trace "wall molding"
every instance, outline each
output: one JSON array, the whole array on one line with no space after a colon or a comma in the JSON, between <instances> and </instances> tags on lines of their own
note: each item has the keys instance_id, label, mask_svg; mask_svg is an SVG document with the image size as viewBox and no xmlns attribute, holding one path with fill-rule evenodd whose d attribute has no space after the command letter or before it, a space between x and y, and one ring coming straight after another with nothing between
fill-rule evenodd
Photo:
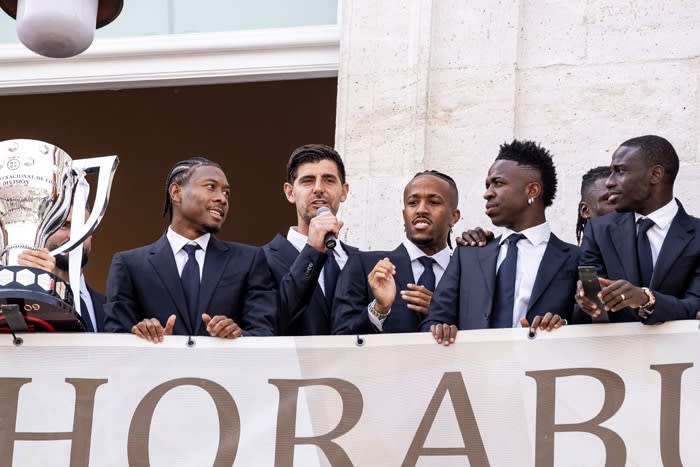
<instances>
[{"instance_id":1,"label":"wall molding","mask_svg":"<svg viewBox=\"0 0 700 467\"><path fill-rule=\"evenodd\" d=\"M50 59L36 55L19 44L0 45L0 95L7 95L98 90L110 90L164 86L317 78L337 76L339 64L339 25L330 25L211 33L181 34L97 39L86 53L67 59Z\"/></svg>"}]
</instances>

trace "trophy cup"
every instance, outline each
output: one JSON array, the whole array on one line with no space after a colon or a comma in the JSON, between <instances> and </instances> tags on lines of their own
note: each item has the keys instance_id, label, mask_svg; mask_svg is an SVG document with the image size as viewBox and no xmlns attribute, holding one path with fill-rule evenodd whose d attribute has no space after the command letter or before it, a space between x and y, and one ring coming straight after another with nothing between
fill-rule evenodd
<instances>
[{"instance_id":1,"label":"trophy cup","mask_svg":"<svg viewBox=\"0 0 700 467\"><path fill-rule=\"evenodd\" d=\"M69 241L48 253L54 256L71 250L82 243L94 230L99 223L106 209L113 177L119 161L117 156L111 156L74 160L60 148L45 142L25 139L0 141L0 332L53 331L68 332L85 330L85 325L74 309L73 292L79 290L77 284L72 288L58 277L43 270L19 265L18 256L24 250L44 247L49 236L63 225L76 199L75 206L82 209L86 199L88 186L84 179L85 174L99 173L93 208L86 222L74 226ZM74 222L83 216L73 215Z\"/></svg>"}]
</instances>

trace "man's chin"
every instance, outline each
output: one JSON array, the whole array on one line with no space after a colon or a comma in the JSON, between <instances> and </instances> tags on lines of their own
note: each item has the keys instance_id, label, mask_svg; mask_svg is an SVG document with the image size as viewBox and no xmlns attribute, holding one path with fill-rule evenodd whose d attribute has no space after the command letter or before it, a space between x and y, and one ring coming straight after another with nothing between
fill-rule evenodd
<instances>
[{"instance_id":1,"label":"man's chin","mask_svg":"<svg viewBox=\"0 0 700 467\"><path fill-rule=\"evenodd\" d=\"M206 233L213 234L215 234L219 232L221 228L221 224L208 224L203 226Z\"/></svg>"},{"instance_id":2,"label":"man's chin","mask_svg":"<svg viewBox=\"0 0 700 467\"><path fill-rule=\"evenodd\" d=\"M410 241L415 244L419 246L429 245L430 244L434 243L435 239L433 236L427 236L414 235L408 234L407 236Z\"/></svg>"}]
</instances>

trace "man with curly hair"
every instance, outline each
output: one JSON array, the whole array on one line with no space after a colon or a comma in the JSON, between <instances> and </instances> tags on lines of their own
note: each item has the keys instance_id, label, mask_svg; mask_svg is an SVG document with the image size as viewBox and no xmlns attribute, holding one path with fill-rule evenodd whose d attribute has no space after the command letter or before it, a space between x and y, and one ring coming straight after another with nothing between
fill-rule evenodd
<instances>
[{"instance_id":1,"label":"man with curly hair","mask_svg":"<svg viewBox=\"0 0 700 467\"><path fill-rule=\"evenodd\" d=\"M509 144L503 144L495 161L489 169L485 184L486 213L495 225L504 228L502 235L490 241L482 248L460 247L455 251L444 275L433 296L427 317L421 325L421 330L430 331L439 344L448 345L454 342L458 330L528 326L534 329L552 330L558 328L571 318L574 301L570 295L576 288L577 267L580 254L577 246L563 242L552 233L545 216L545 208L551 206L557 187L556 171L548 151L534 142L516 140Z\"/></svg>"}]
</instances>

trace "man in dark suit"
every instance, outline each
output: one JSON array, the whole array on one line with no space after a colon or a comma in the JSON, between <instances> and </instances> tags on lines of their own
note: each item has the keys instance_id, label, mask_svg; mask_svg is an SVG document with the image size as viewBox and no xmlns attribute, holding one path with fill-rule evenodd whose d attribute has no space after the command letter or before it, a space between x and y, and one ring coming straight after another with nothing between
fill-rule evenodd
<instances>
[{"instance_id":1,"label":"man in dark suit","mask_svg":"<svg viewBox=\"0 0 700 467\"><path fill-rule=\"evenodd\" d=\"M166 233L155 244L115 254L108 277L106 313L106 330L110 332L131 332L152 342L160 342L166 334L189 335L207 335L226 338L234 338L244 335L258 336L273 335L277 310L276 294L273 279L260 248L218 240L212 234L218 232L228 213L230 188L225 175L217 163L199 157L180 162L171 170L166 183L166 200L164 212L170 215L171 223Z\"/></svg>"},{"instance_id":2,"label":"man in dark suit","mask_svg":"<svg viewBox=\"0 0 700 467\"><path fill-rule=\"evenodd\" d=\"M403 195L403 216L406 238L395 250L388 252L364 252L353 256L340 277L334 307L332 324L333 334L365 334L383 332L418 332L422 321L428 309L435 286L440 281L450 259L451 249L448 245L451 228L460 218L457 186L452 178L440 172L429 170L419 173L406 185Z\"/></svg>"},{"instance_id":3,"label":"man in dark suit","mask_svg":"<svg viewBox=\"0 0 700 467\"><path fill-rule=\"evenodd\" d=\"M297 224L289 228L286 237L278 234L272 241L263 247L267 262L275 277L279 291L280 309L278 329L280 335L330 335L330 313L338 275L348 261L348 257L358 250L337 240L336 248L327 248L325 239L330 236L336 239L343 225L336 217L340 204L345 201L349 188L346 181L344 164L339 154L327 145L309 144L293 150L287 165L287 180L282 188L288 201L296 206Z\"/></svg>"},{"instance_id":4,"label":"man in dark suit","mask_svg":"<svg viewBox=\"0 0 700 467\"><path fill-rule=\"evenodd\" d=\"M88 285L82 272L88 262L89 256L91 252L92 236L88 236L84 241L82 245L80 284L81 313L87 329L90 332L104 332L105 320L103 307L106 300L105 296L94 290ZM72 208L66 220L62 226L47 239L47 249L52 250L64 244L69 240L72 220ZM56 267L55 274L67 283L69 283L69 257L70 253L64 253L56 256ZM85 212L86 219L90 216L90 211L88 207Z\"/></svg>"},{"instance_id":5,"label":"man in dark suit","mask_svg":"<svg viewBox=\"0 0 700 467\"><path fill-rule=\"evenodd\" d=\"M420 327L425 331L429 330L439 344L448 345L455 341L457 330L528 326L549 330L559 327L570 318L574 300L568 294L575 290L579 250L576 246L563 242L552 233L545 217L545 208L551 205L556 193L557 181L555 168L547 150L530 141L514 141L501 146L498 157L489 170L486 180L486 213L495 225L505 228L503 235L491 240L483 248L460 247L455 251L444 275L434 294L427 317Z\"/></svg>"},{"instance_id":6,"label":"man in dark suit","mask_svg":"<svg viewBox=\"0 0 700 467\"><path fill-rule=\"evenodd\" d=\"M612 155L611 172L606 183L610 201L615 207L615 213L589 221L583 235L581 264L596 266L602 288L599 297L611 321L641 321L646 324L654 324L670 320L693 319L700 308L700 220L687 214L678 200L673 197L673 186L679 167L679 159L673 147L666 139L653 135L647 135L625 141ZM587 299L579 286L576 297L575 321L590 322L590 316L597 317L602 311L592 301Z\"/></svg>"}]
</instances>

